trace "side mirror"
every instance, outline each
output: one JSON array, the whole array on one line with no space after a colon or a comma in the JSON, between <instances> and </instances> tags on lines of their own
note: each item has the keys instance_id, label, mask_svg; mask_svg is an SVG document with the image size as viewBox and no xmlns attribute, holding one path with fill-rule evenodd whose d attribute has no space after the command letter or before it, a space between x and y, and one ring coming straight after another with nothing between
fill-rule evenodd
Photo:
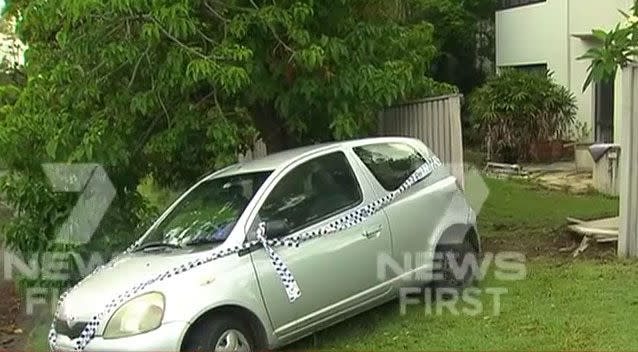
<instances>
[{"instance_id":1,"label":"side mirror","mask_svg":"<svg viewBox=\"0 0 638 352\"><path fill-rule=\"evenodd\" d=\"M285 220L271 220L266 222L266 238L278 238L287 236L290 232L290 228L288 224Z\"/></svg>"}]
</instances>

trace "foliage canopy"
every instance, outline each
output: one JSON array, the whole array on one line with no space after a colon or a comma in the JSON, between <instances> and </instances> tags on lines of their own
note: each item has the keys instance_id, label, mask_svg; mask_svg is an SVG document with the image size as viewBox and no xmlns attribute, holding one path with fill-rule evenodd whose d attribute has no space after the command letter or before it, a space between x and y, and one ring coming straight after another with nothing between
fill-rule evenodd
<instances>
[{"instance_id":1,"label":"foliage canopy","mask_svg":"<svg viewBox=\"0 0 638 352\"><path fill-rule=\"evenodd\" d=\"M403 99L433 95L453 90L428 78L430 63L436 55L432 24L422 21L406 21L405 12L414 2L375 0L284 0L278 1L240 0L10 0L5 15L18 17L17 34L28 46L23 72L26 83L5 85L0 92L0 151L10 173L1 187L18 215L5 231L10 244L23 251L45 250L58 225L67 217L76 197L52 192L42 174L41 162L93 162L103 164L119 193L101 231L119 238L111 223L131 237L131 229L149 213L136 189L142 179L150 175L163 185L182 187L209 170L228 164L258 136L265 140L270 151L305 143L362 136L374 127L377 110Z\"/></svg>"},{"instance_id":2,"label":"foliage canopy","mask_svg":"<svg viewBox=\"0 0 638 352\"><path fill-rule=\"evenodd\" d=\"M439 51L433 63L433 76L436 80L453 84L458 87L461 92L468 93L478 86L484 83L486 76L490 71L495 55L495 31L494 20L497 2L496 0L422 0L413 2L410 11L409 20L425 20L434 26L434 40Z\"/></svg>"}]
</instances>

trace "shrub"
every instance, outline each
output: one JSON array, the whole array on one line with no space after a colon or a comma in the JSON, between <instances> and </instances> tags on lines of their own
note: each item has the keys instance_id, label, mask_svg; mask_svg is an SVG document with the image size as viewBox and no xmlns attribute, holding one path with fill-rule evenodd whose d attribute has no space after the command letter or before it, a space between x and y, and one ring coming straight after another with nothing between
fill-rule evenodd
<instances>
[{"instance_id":1,"label":"shrub","mask_svg":"<svg viewBox=\"0 0 638 352\"><path fill-rule=\"evenodd\" d=\"M485 85L473 92L470 97L470 111L487 141L491 152L507 159L507 153L513 153L516 161L529 158L529 153L533 144L563 139L571 133L577 110L575 97L568 89L556 83L551 73L544 75L536 73L528 73L516 70L505 70L500 75L489 78Z\"/></svg>"}]
</instances>

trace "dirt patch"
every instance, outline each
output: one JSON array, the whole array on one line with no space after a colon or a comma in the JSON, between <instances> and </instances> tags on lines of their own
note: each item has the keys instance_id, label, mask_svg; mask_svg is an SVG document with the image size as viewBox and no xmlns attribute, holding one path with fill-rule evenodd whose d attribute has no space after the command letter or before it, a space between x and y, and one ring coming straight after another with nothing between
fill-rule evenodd
<instances>
[{"instance_id":1,"label":"dirt patch","mask_svg":"<svg viewBox=\"0 0 638 352\"><path fill-rule=\"evenodd\" d=\"M581 241L582 237L571 233L564 229L560 229L540 235L536 234L531 235L522 233L519 235L508 234L498 235L482 238L483 252L489 252L514 251L524 253L528 258L553 256L554 257L571 258L573 252ZM578 256L578 258L597 259L610 259L616 257L616 242L599 244L594 242L590 246L586 251ZM573 250L564 250L569 248Z\"/></svg>"},{"instance_id":2,"label":"dirt patch","mask_svg":"<svg viewBox=\"0 0 638 352\"><path fill-rule=\"evenodd\" d=\"M0 352L7 351L22 351L26 350L30 323L25 311L22 301L19 294L16 289L14 281L10 281L0 278ZM3 202L0 198L0 231L2 226L11 215L10 210ZM0 232L0 252L3 252L4 248L3 244L4 238ZM0 262L0 271L4 271L2 262Z\"/></svg>"},{"instance_id":3,"label":"dirt patch","mask_svg":"<svg viewBox=\"0 0 638 352\"><path fill-rule=\"evenodd\" d=\"M26 349L28 330L28 320L24 312L21 299L16 291L14 283L9 281L1 281L0 286L0 313L0 351L22 351Z\"/></svg>"},{"instance_id":4,"label":"dirt patch","mask_svg":"<svg viewBox=\"0 0 638 352\"><path fill-rule=\"evenodd\" d=\"M500 174L496 173L497 177L506 178L523 179L531 181L545 189L549 190L566 192L574 194L583 194L595 192L595 188L593 182L592 170L579 170L573 162L557 162L559 163L548 164L526 165L522 166L523 174L518 174L511 172Z\"/></svg>"},{"instance_id":5,"label":"dirt patch","mask_svg":"<svg viewBox=\"0 0 638 352\"><path fill-rule=\"evenodd\" d=\"M595 191L591 172L567 171L558 172L544 173L533 176L531 179L547 189L560 191L564 191L575 194L591 193L591 192Z\"/></svg>"}]
</instances>

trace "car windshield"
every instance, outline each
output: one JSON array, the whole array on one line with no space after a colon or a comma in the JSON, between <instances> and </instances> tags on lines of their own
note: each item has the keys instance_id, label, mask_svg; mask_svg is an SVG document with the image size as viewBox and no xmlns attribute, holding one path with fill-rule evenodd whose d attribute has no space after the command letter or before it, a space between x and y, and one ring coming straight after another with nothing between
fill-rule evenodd
<instances>
[{"instance_id":1,"label":"car windshield","mask_svg":"<svg viewBox=\"0 0 638 352\"><path fill-rule=\"evenodd\" d=\"M161 247L171 248L219 244L225 241L233 229L235 224L256 192L270 174L270 172L256 172L216 178L204 182L188 193L161 223L145 238L138 248Z\"/></svg>"}]
</instances>

